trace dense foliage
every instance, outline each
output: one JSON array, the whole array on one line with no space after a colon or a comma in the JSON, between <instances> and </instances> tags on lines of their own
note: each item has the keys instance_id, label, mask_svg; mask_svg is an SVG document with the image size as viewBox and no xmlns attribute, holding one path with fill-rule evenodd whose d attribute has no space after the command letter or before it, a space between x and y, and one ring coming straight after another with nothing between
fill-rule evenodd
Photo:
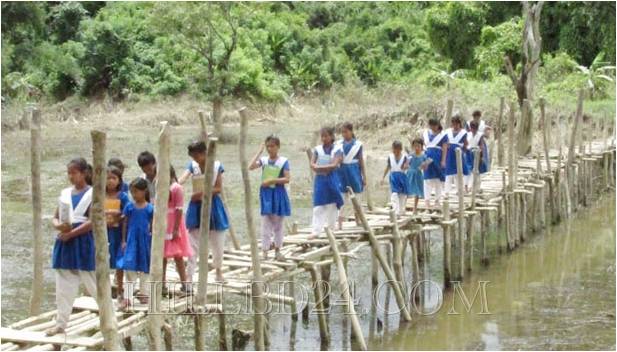
<instances>
[{"instance_id":1,"label":"dense foliage","mask_svg":"<svg viewBox=\"0 0 617 352\"><path fill-rule=\"evenodd\" d=\"M21 100L39 98L55 101L74 95L90 97L106 94L118 99L134 96L171 96L182 93L209 97L234 95L254 99L280 100L293 93L327 89L333 85L359 81L369 87L385 82L450 87L458 78L470 81L503 81L503 55L509 55L515 64L519 62L523 23L520 2L374 3L306 3L298 2L250 3L54 2L2 2L2 95L5 100ZM541 30L543 38L542 82L547 94L552 89L575 89L594 86L592 97L603 97L611 84L606 84L613 75L607 67L615 64L615 2L548 2L542 11Z\"/></svg>"}]
</instances>

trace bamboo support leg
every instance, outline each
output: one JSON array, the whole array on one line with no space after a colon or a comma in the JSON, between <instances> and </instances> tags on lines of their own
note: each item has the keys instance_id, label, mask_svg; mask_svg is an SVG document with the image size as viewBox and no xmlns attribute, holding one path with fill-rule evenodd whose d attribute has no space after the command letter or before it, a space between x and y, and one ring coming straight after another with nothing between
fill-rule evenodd
<instances>
[{"instance_id":1,"label":"bamboo support leg","mask_svg":"<svg viewBox=\"0 0 617 352\"><path fill-rule=\"evenodd\" d=\"M173 331L171 325L167 323L163 323L163 335L165 347L166 350L169 351L173 350Z\"/></svg>"},{"instance_id":2,"label":"bamboo support leg","mask_svg":"<svg viewBox=\"0 0 617 352\"><path fill-rule=\"evenodd\" d=\"M471 215L469 218L469 223L467 227L467 242L466 246L467 250L467 262L466 267L467 271L471 272L472 270L474 254L474 250L473 243L475 235L477 215Z\"/></svg>"},{"instance_id":3,"label":"bamboo support leg","mask_svg":"<svg viewBox=\"0 0 617 352\"><path fill-rule=\"evenodd\" d=\"M311 266L309 270L313 284L314 297L315 301L315 312L317 313L319 326L321 343L322 347L330 345L330 335L326 318L326 309L323 303L324 298L322 288L322 282L320 270L318 270L315 266Z\"/></svg>"},{"instance_id":4,"label":"bamboo support leg","mask_svg":"<svg viewBox=\"0 0 617 352\"><path fill-rule=\"evenodd\" d=\"M480 214L480 219L481 225L480 229L481 237L481 263L484 265L488 265L487 245L488 229L487 225L490 219L489 220L490 211L482 211Z\"/></svg>"},{"instance_id":5,"label":"bamboo support leg","mask_svg":"<svg viewBox=\"0 0 617 352\"><path fill-rule=\"evenodd\" d=\"M413 266L412 269L412 283L411 287L416 287L420 280L420 270L418 256L418 251L417 247L418 247L416 238L418 235L417 231L416 233L412 234L412 238L409 242L411 247L411 262ZM414 302L419 303L420 301L420 297L419 293L417 289L410 291L414 294L411 298Z\"/></svg>"},{"instance_id":6,"label":"bamboo support leg","mask_svg":"<svg viewBox=\"0 0 617 352\"><path fill-rule=\"evenodd\" d=\"M444 288L447 289L451 287L451 277L452 273L451 258L451 238L450 234L451 230L451 225L442 225L443 237L443 242L444 274ZM449 202L447 199L443 201L442 209L442 213L445 221L450 221Z\"/></svg>"}]
</instances>

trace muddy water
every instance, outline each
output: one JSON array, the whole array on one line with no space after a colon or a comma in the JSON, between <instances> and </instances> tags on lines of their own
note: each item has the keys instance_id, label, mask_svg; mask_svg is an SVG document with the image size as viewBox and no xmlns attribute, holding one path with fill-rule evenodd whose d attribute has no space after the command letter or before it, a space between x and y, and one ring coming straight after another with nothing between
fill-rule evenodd
<instances>
[{"instance_id":1,"label":"muddy water","mask_svg":"<svg viewBox=\"0 0 617 352\"><path fill-rule=\"evenodd\" d=\"M490 267L477 269L465 279L462 288L471 301L479 281L488 281L486 288L489 314L479 314L480 306L477 301L467 313L457 299L455 307L459 315L447 314L452 306L452 295L441 296L437 285L427 289L423 311L430 312L441 300L444 304L437 313L422 316L416 313L411 324L400 323L396 311L396 303L386 285L378 289L375 307L370 280L370 257L368 249L359 253L359 258L350 262L349 275L354 284L363 331L371 349L615 349L615 197L610 197L577 214L575 218L532 238L513 253L498 256L493 249ZM2 326L27 316L31 271L31 218L29 198L29 154L27 133L17 132L2 137ZM71 156L90 154L89 133L69 124L46 127L44 138L43 172L44 214L52 214L58 192L67 185L64 166ZM254 149L264 136L272 132L278 133L283 142L283 154L290 158L294 180L291 189L294 217L301 225L308 224L310 213L310 180L302 147L310 143L313 125L298 127L262 125L250 129L249 140ZM312 311L307 320L293 323L288 314L271 314L271 350L320 349L317 317ZM119 156L131 166L126 172L128 180L140 174L134 158L142 149L155 151L156 128L146 127L139 132L116 126L109 132L109 155ZM240 187L241 178L237 160L237 146L229 144L219 148L219 158L226 167L225 182L229 192L233 220L240 233L244 233L244 212ZM326 349L351 349L349 320L340 306L333 306L329 319L331 342ZM187 161L185 145L197 132L190 127L177 127L173 135L172 164L180 170ZM173 346L178 349L192 349L193 326L190 317L182 316L170 319L177 334ZM432 233L432 259L427 265L427 279L442 282L440 233ZM53 273L46 261L44 310L54 309L54 293ZM230 328L252 330L252 316L240 314L227 317ZM207 332L208 349L216 349L217 325L213 318ZM232 296L224 301L228 312L242 306L243 298ZM51 252L53 233L47 224L45 229L46 255ZM134 339L134 348L146 348L145 337L139 336ZM374 181L382 168L375 165L371 170ZM307 287L297 289L297 296L313 292ZM309 283L308 275L300 275L297 282ZM383 201L388 189L377 190ZM333 285L338 274L332 270ZM253 173L254 185L260 176ZM255 213L259 204L255 196ZM249 341L246 349L254 348Z\"/></svg>"}]
</instances>

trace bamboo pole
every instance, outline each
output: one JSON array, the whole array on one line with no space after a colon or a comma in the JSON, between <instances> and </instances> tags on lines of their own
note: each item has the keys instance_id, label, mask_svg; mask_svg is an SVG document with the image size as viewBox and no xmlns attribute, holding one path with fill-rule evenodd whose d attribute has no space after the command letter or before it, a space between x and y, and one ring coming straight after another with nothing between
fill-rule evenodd
<instances>
[{"instance_id":1,"label":"bamboo pole","mask_svg":"<svg viewBox=\"0 0 617 352\"><path fill-rule=\"evenodd\" d=\"M496 128L496 138L498 142L498 151L497 155L498 159L498 165L503 168L504 164L504 153L503 132L503 118L505 107L505 98L501 96L500 101L500 107L497 125Z\"/></svg>"},{"instance_id":2,"label":"bamboo pole","mask_svg":"<svg viewBox=\"0 0 617 352\"><path fill-rule=\"evenodd\" d=\"M109 262L108 239L104 210L105 193L107 175L106 168L106 135L103 131L91 131L93 159L93 189L92 202L90 212L95 240L96 255L95 258L96 262L95 269L97 292L96 300L99 310L100 330L103 336L103 347L107 350L117 350L121 347L117 330L117 323L114 311L113 302L111 296L111 285L109 271Z\"/></svg>"},{"instance_id":3,"label":"bamboo pole","mask_svg":"<svg viewBox=\"0 0 617 352\"><path fill-rule=\"evenodd\" d=\"M473 246L476 228L477 214L472 214L469 218L467 229L467 244L466 246L468 250L467 261L467 271L471 272L472 270L474 254L473 250L474 250Z\"/></svg>"},{"instance_id":4,"label":"bamboo pole","mask_svg":"<svg viewBox=\"0 0 617 352\"><path fill-rule=\"evenodd\" d=\"M367 180L365 180L366 184L365 191L366 196L367 206L370 211L374 211L374 205L373 203L371 190L372 188L372 184L370 183L369 172L368 170L372 170L369 166L369 159L370 159L369 155L364 156L365 155L363 152L363 157L365 158L365 164Z\"/></svg>"},{"instance_id":5,"label":"bamboo pole","mask_svg":"<svg viewBox=\"0 0 617 352\"><path fill-rule=\"evenodd\" d=\"M322 282L320 270L313 265L307 268L311 276L313 283L313 287L315 303L315 309L317 313L318 317L318 321L320 333L321 345L324 346L328 346L330 342L330 337L327 320L326 319L326 309L324 305L323 298Z\"/></svg>"},{"instance_id":6,"label":"bamboo pole","mask_svg":"<svg viewBox=\"0 0 617 352\"><path fill-rule=\"evenodd\" d=\"M480 219L481 227L480 225L481 241L481 263L484 265L488 265L488 260L487 247L486 242L488 234L488 227L489 229L488 223L490 220L490 211L480 211Z\"/></svg>"},{"instance_id":7,"label":"bamboo pole","mask_svg":"<svg viewBox=\"0 0 617 352\"><path fill-rule=\"evenodd\" d=\"M164 245L167 223L168 204L170 184L170 133L167 121L163 121L159 136L159 148L157 162L157 171L156 194L153 221L153 230L151 243L150 278L151 283L150 300L151 309L154 308L152 314L148 314L148 333L150 348L152 350L163 350L163 343L161 335L161 330L163 326L163 316L157 313L161 306L162 287L158 285L163 282L163 263Z\"/></svg>"},{"instance_id":8,"label":"bamboo pole","mask_svg":"<svg viewBox=\"0 0 617 352\"><path fill-rule=\"evenodd\" d=\"M254 317L255 333L255 346L256 350L265 350L264 341L263 337L265 324L264 323L265 304L263 296L263 290L262 286L263 282L261 266L252 208L252 192L250 182L246 152L246 146L248 123L248 112L246 108L241 108L239 112L241 119L241 123L239 147L240 161L244 186L245 210L246 214L247 230L250 240L250 244L253 274L252 281L252 291L255 315Z\"/></svg>"},{"instance_id":9,"label":"bamboo pole","mask_svg":"<svg viewBox=\"0 0 617 352\"><path fill-rule=\"evenodd\" d=\"M453 110L453 101L452 99L448 99L447 101L447 105L445 119L445 124L447 124L450 120L452 116Z\"/></svg>"},{"instance_id":10,"label":"bamboo pole","mask_svg":"<svg viewBox=\"0 0 617 352\"><path fill-rule=\"evenodd\" d=\"M369 241L373 250L373 254L376 256L389 283L392 286L401 315L402 319L406 321L411 321L411 316L407 308L400 285L396 282L396 278L387 261L384 257L379 248L379 243L375 237L373 230L370 226L366 218L363 210L357 198L352 193L351 199L356 212L360 218L362 224L368 234Z\"/></svg>"},{"instance_id":11,"label":"bamboo pole","mask_svg":"<svg viewBox=\"0 0 617 352\"><path fill-rule=\"evenodd\" d=\"M196 305L205 307L207 303L207 292L209 264L208 266L210 221L213 190L214 170L214 163L216 156L216 140L208 140L207 157L205 168L204 188L200 218L200 235L198 273L199 278L197 295L195 301ZM198 314L194 317L195 329L195 350L205 350L205 322L206 314ZM202 129L202 139L208 136Z\"/></svg>"},{"instance_id":12,"label":"bamboo pole","mask_svg":"<svg viewBox=\"0 0 617 352\"><path fill-rule=\"evenodd\" d=\"M549 149L550 149L548 133L551 126L551 122L546 120L545 113L545 99L541 97L539 101L540 109L540 113L542 128L543 141L544 153L546 165L547 173L550 174L551 170L549 154Z\"/></svg>"},{"instance_id":13,"label":"bamboo pole","mask_svg":"<svg viewBox=\"0 0 617 352\"><path fill-rule=\"evenodd\" d=\"M515 161L515 146L516 142L514 138L515 107L513 102L510 102L509 109L508 134L508 179L509 191L512 191L515 187L516 180Z\"/></svg>"},{"instance_id":14,"label":"bamboo pole","mask_svg":"<svg viewBox=\"0 0 617 352\"><path fill-rule=\"evenodd\" d=\"M396 215L393 209L390 209L389 213L390 221L392 225L392 233L393 237L392 241L393 253L393 261L392 263L396 279L402 288L404 283L402 260L402 246L400 234L397 220Z\"/></svg>"},{"instance_id":15,"label":"bamboo pole","mask_svg":"<svg viewBox=\"0 0 617 352\"><path fill-rule=\"evenodd\" d=\"M459 261L459 280L463 279L464 275L465 245L464 246L465 238L465 222L464 213L465 209L464 198L464 192L462 164L462 151L459 147L455 152L456 157L457 175L457 183L458 205L458 221Z\"/></svg>"},{"instance_id":16,"label":"bamboo pole","mask_svg":"<svg viewBox=\"0 0 617 352\"><path fill-rule=\"evenodd\" d=\"M360 323L356 314L353 298L350 292L346 270L340 255L337 243L331 230L327 226L324 229L328 237L335 262L337 266L337 270L339 275L339 284L343 294L348 311L347 313L350 315L352 328L353 332L361 350L367 350L367 346L364 339Z\"/></svg>"},{"instance_id":17,"label":"bamboo pole","mask_svg":"<svg viewBox=\"0 0 617 352\"><path fill-rule=\"evenodd\" d=\"M232 242L232 244L235 250L240 250L241 248L239 241L236 235L235 228L232 221L228 221L229 227L229 232ZM221 198L224 208L225 211L228 215L231 214L228 207L227 196L227 191L224 187L224 189L222 189L220 194Z\"/></svg>"},{"instance_id":18,"label":"bamboo pole","mask_svg":"<svg viewBox=\"0 0 617 352\"><path fill-rule=\"evenodd\" d=\"M410 300L411 306L415 306L414 302L420 302L420 294L417 288L413 289L420 282L420 270L418 248L418 242L417 237L419 236L419 232L414 231L411 236L409 243L411 250L412 277L412 279Z\"/></svg>"},{"instance_id":19,"label":"bamboo pole","mask_svg":"<svg viewBox=\"0 0 617 352\"><path fill-rule=\"evenodd\" d=\"M29 310L30 316L40 315L41 311L41 303L43 292L43 256L42 201L41 179L40 172L41 148L41 114L39 108L34 108L32 112L32 120L30 125L31 139L31 184L33 217L33 267L32 288L29 306Z\"/></svg>"},{"instance_id":20,"label":"bamboo pole","mask_svg":"<svg viewBox=\"0 0 617 352\"><path fill-rule=\"evenodd\" d=\"M579 126L581 123L583 111L583 107L584 91L581 89L578 94L577 108L573 126L570 138L570 144L568 150L568 156L566 164L566 171L570 168L574 162L575 156L575 147ZM570 177L567 178L570 179Z\"/></svg>"},{"instance_id":21,"label":"bamboo pole","mask_svg":"<svg viewBox=\"0 0 617 352\"><path fill-rule=\"evenodd\" d=\"M473 151L474 160L472 174L473 176L471 202L471 209L475 211L476 203L476 194L478 190L479 180L480 176L479 175L479 169L480 153L477 149Z\"/></svg>"},{"instance_id":22,"label":"bamboo pole","mask_svg":"<svg viewBox=\"0 0 617 352\"><path fill-rule=\"evenodd\" d=\"M442 225L443 237L444 275L444 288L447 289L451 287L451 277L452 273L451 260L451 237L450 233L451 225ZM450 221L449 199L444 199L442 206L442 211L444 222Z\"/></svg>"}]
</instances>

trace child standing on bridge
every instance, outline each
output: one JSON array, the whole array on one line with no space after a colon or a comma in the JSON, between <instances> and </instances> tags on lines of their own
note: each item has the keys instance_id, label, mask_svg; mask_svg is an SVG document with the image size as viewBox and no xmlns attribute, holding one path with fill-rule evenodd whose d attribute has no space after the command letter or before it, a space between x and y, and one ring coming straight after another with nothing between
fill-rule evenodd
<instances>
[{"instance_id":1,"label":"child standing on bridge","mask_svg":"<svg viewBox=\"0 0 617 352\"><path fill-rule=\"evenodd\" d=\"M343 138L339 143L343 151L343 159L339 169L339 178L341 185L341 191L344 196L344 202L339 211L338 224L339 230L342 229L342 223L348 214L347 210L351 207L350 202L350 193L347 187L351 188L356 197L360 196L366 184L366 174L363 155L363 147L361 142L356 139L353 130L353 125L349 122L345 122L342 126L341 133Z\"/></svg>"},{"instance_id":2,"label":"child standing on bridge","mask_svg":"<svg viewBox=\"0 0 617 352\"><path fill-rule=\"evenodd\" d=\"M126 274L127 283L124 288L124 298L119 308L126 309L132 306L133 290L135 284L139 278L139 294L138 299L143 304L148 303L149 289L147 282L149 271L151 250L152 224L154 208L150 201L147 181L142 178L135 178L130 185L130 191L134 202L129 202L123 210L122 251L122 255L117 262L117 268L124 270Z\"/></svg>"},{"instance_id":3,"label":"child standing on bridge","mask_svg":"<svg viewBox=\"0 0 617 352\"><path fill-rule=\"evenodd\" d=\"M107 173L106 189L105 210L107 228L110 259L110 268L115 270L115 277L117 288L117 298L122 297L123 285L123 271L117 267L117 260L122 254L122 250L121 246L122 242L122 211L130 201L127 193L122 190L123 181L121 170L114 166L108 166Z\"/></svg>"},{"instance_id":4,"label":"child standing on bridge","mask_svg":"<svg viewBox=\"0 0 617 352\"><path fill-rule=\"evenodd\" d=\"M179 179L179 183L182 184L189 178L193 178L193 193L187 210L186 219L186 226L189 231L189 240L193 254L189 259L187 268L188 274L187 280L191 283L197 268L197 258L199 254L200 231L201 221L201 211L204 181L205 177L204 173L207 159L207 147L204 141L195 141L188 145L188 154L193 160L189 162L184 173ZM212 267L216 270L216 281L223 282L222 265L225 242L225 232L229 227L228 219L220 194L223 188L223 175L224 169L222 164L218 160L214 160L213 181L210 221L209 240L209 249L212 253L213 261ZM186 286L184 288L185 292L190 291L190 287Z\"/></svg>"},{"instance_id":5,"label":"child standing on bridge","mask_svg":"<svg viewBox=\"0 0 617 352\"><path fill-rule=\"evenodd\" d=\"M423 151L423 138L416 138L412 143L413 153L408 156L408 165L407 176L409 184L409 191L408 196L414 196L414 207L413 212L417 214L417 209L419 198L424 198L424 180L423 173L427 168L427 166L433 162Z\"/></svg>"},{"instance_id":6,"label":"child standing on bridge","mask_svg":"<svg viewBox=\"0 0 617 352\"><path fill-rule=\"evenodd\" d=\"M424 132L423 137L427 157L433 160L424 171L424 188L425 202L427 207L431 206L432 193L434 190L435 196L435 207L439 206L442 193L442 187L445 180L444 169L446 164L447 146L448 139L446 132L444 132L439 120L435 118L431 118L428 122L429 128Z\"/></svg>"},{"instance_id":7,"label":"child standing on bridge","mask_svg":"<svg viewBox=\"0 0 617 352\"><path fill-rule=\"evenodd\" d=\"M72 186L62 191L59 200L59 205L52 220L54 228L59 231L54 244L52 258L52 267L55 271L56 285L56 297L57 313L55 326L46 331L47 336L64 333L68 323L74 300L78 293L80 284L83 283L87 291L91 296L96 297L97 291L95 273L95 247L93 235L91 231L92 225L89 219L89 212L92 199L92 188L86 183L88 165L85 159L77 158L70 161L67 167L68 178Z\"/></svg>"},{"instance_id":8,"label":"child standing on bridge","mask_svg":"<svg viewBox=\"0 0 617 352\"><path fill-rule=\"evenodd\" d=\"M409 167L407 155L403 151L402 143L397 140L392 143L392 151L387 160L387 165L382 178L381 183L383 184L386 176L389 171L390 175L389 179L391 194L391 204L397 216L405 213L407 195L410 193L409 184L405 171Z\"/></svg>"},{"instance_id":9,"label":"child standing on bridge","mask_svg":"<svg viewBox=\"0 0 617 352\"><path fill-rule=\"evenodd\" d=\"M469 123L470 129L467 136L468 144L468 149L466 153L467 168L470 170L470 174L466 178L467 187L472 187L474 182L473 178L474 156L474 151L479 151L479 158L480 156L478 171L478 190L480 186L481 175L487 172L487 167L488 163L487 158L488 155L487 148L484 137L484 133L479 131L479 124L476 120Z\"/></svg>"},{"instance_id":10,"label":"child standing on bridge","mask_svg":"<svg viewBox=\"0 0 617 352\"><path fill-rule=\"evenodd\" d=\"M469 173L465 159L465 152L468 143L467 138L467 131L462 128L462 120L459 114L455 114L451 120L451 128L447 130L448 145L447 150L445 174L446 175L445 186L446 194L449 194L453 183L456 182L457 169L456 154L456 149L462 149L462 172L464 176L468 175ZM463 192L463 190L456 190L459 192ZM465 186L465 192L467 191L467 187Z\"/></svg>"},{"instance_id":11,"label":"child standing on bridge","mask_svg":"<svg viewBox=\"0 0 617 352\"><path fill-rule=\"evenodd\" d=\"M124 173L126 166L119 158L114 157L109 159L107 165L108 167L113 166L119 169L121 176ZM121 192L125 192L128 196L129 194L129 187L128 183L124 182L122 182L121 187Z\"/></svg>"},{"instance_id":12,"label":"child standing on bridge","mask_svg":"<svg viewBox=\"0 0 617 352\"><path fill-rule=\"evenodd\" d=\"M315 173L313 195L313 208L312 233L309 237L309 239L317 238L323 231L325 225L333 230L337 220L338 211L344 203L340 190L340 182L336 171L343 159L343 152L341 147L334 143L334 128L330 127L325 127L320 130L322 145L315 146L311 162L311 168Z\"/></svg>"},{"instance_id":13,"label":"child standing on bridge","mask_svg":"<svg viewBox=\"0 0 617 352\"><path fill-rule=\"evenodd\" d=\"M274 246L276 260L282 261L285 259L280 250L283 244L283 225L284 217L290 216L291 212L291 206L285 185L289 183L290 179L290 172L288 159L277 154L280 148L280 139L273 135L266 137L265 143L261 145L260 149L251 162L249 166L249 170L253 170L257 168L262 168L262 174L260 192L260 206L262 219L261 228L261 246L263 253L264 260L268 259L268 251ZM266 157L261 157L265 146L269 155ZM272 236L274 236L274 243L272 243Z\"/></svg>"}]
</instances>

